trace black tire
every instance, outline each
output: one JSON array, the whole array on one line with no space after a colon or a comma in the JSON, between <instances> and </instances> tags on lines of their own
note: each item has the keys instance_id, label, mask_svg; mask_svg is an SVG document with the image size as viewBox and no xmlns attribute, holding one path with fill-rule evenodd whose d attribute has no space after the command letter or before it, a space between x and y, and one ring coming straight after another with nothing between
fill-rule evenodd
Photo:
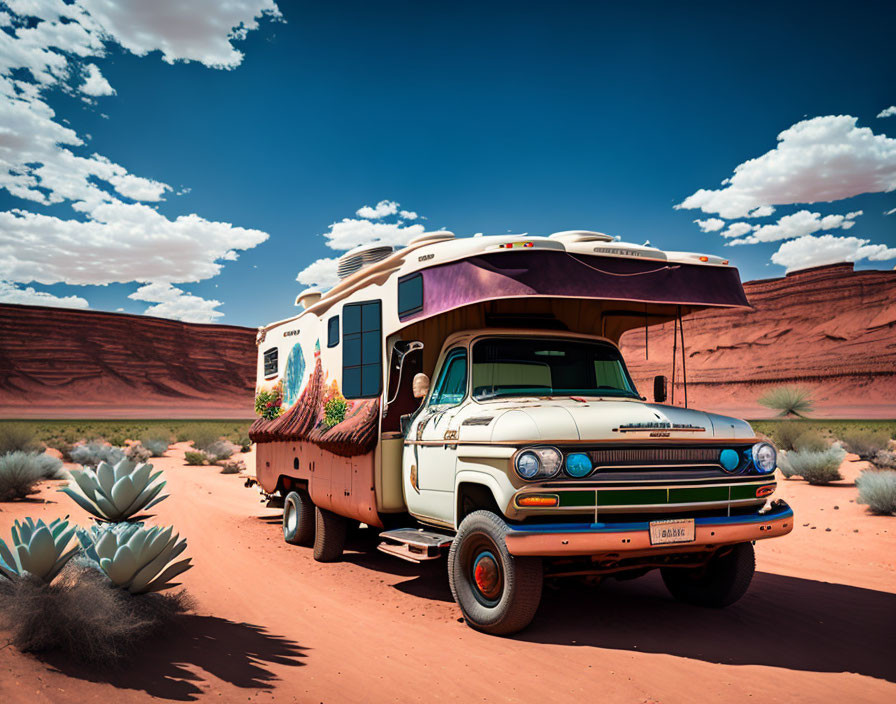
<instances>
[{"instance_id":1,"label":"black tire","mask_svg":"<svg viewBox=\"0 0 896 704\"><path fill-rule=\"evenodd\" d=\"M752 542L736 544L731 550L711 559L706 566L699 568L662 568L661 572L663 580L670 593L677 599L683 602L706 607L721 608L733 604L745 594L751 582L755 569L755 557Z\"/></svg>"},{"instance_id":2,"label":"black tire","mask_svg":"<svg viewBox=\"0 0 896 704\"><path fill-rule=\"evenodd\" d=\"M505 538L509 528L500 517L490 511L478 510L466 516L460 525L448 555L448 572L451 591L463 614L466 624L476 630L495 635L508 635L523 629L532 621L540 603L543 583L543 567L541 557L514 557L506 549Z\"/></svg>"},{"instance_id":3,"label":"black tire","mask_svg":"<svg viewBox=\"0 0 896 704\"><path fill-rule=\"evenodd\" d=\"M285 542L295 545L311 546L314 540L315 530L315 520L314 505L306 491L289 492L284 500L283 521L283 531Z\"/></svg>"},{"instance_id":4,"label":"black tire","mask_svg":"<svg viewBox=\"0 0 896 704\"><path fill-rule=\"evenodd\" d=\"M315 519L316 526L313 549L313 556L316 561L323 562L333 562L339 560L343 552L347 530L347 520L341 516L319 507L315 507Z\"/></svg>"}]
</instances>

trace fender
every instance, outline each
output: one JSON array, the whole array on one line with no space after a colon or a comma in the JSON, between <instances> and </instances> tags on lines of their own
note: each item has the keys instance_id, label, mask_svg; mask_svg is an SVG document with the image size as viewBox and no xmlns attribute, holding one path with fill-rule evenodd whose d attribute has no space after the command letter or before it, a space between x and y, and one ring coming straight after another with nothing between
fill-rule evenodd
<instances>
[{"instance_id":1,"label":"fender","mask_svg":"<svg viewBox=\"0 0 896 704\"><path fill-rule=\"evenodd\" d=\"M506 485L504 487L495 475L496 471L484 465L479 465L480 469L474 465L459 462L455 480L454 499L454 527L458 527L458 511L457 507L459 492L459 486L464 483L476 484L484 486L489 489L498 507L504 512L514 491L513 487L504 474Z\"/></svg>"}]
</instances>

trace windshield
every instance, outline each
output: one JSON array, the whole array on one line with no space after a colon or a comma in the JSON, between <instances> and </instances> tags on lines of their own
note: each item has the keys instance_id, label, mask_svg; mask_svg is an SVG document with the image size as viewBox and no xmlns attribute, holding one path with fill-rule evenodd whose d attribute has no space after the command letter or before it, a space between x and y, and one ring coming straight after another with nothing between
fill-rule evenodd
<instances>
[{"instance_id":1,"label":"windshield","mask_svg":"<svg viewBox=\"0 0 896 704\"><path fill-rule=\"evenodd\" d=\"M472 382L474 399L479 400L511 396L607 396L639 398L617 349L605 343L557 339L492 338L476 342L473 347Z\"/></svg>"}]
</instances>

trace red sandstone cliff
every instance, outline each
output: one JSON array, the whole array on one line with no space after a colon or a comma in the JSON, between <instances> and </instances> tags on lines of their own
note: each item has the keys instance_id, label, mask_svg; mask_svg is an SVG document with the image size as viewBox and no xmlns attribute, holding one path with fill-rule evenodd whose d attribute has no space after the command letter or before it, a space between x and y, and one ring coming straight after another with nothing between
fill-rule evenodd
<instances>
[{"instance_id":1,"label":"red sandstone cliff","mask_svg":"<svg viewBox=\"0 0 896 704\"><path fill-rule=\"evenodd\" d=\"M684 319L689 405L750 418L774 415L755 401L768 388L787 383L799 383L813 389L818 417L896 417L896 271L854 271L850 263L798 271L783 278L748 282L744 286L754 311L701 312ZM160 417L253 418L252 403L256 354L254 330L237 326L189 324L151 317L30 306L0 305L0 417ZM671 375L672 325L650 328L648 361L644 359L644 330L631 331L622 338L623 351L640 391L650 395L653 374ZM683 401L679 369L676 404Z\"/></svg>"},{"instance_id":2,"label":"red sandstone cliff","mask_svg":"<svg viewBox=\"0 0 896 704\"><path fill-rule=\"evenodd\" d=\"M774 416L755 400L771 387L795 383L812 389L817 415L831 417L896 418L896 271L853 271L853 265L846 263L803 270L777 279L748 282L743 285L753 311L700 312L684 319L689 405L754 418ZM655 374L671 375L672 324L650 328L649 359L645 361L643 329L624 335L621 348L641 393L652 394L651 376ZM676 405L684 401L680 382L676 388ZM679 356L678 379L681 371Z\"/></svg>"},{"instance_id":3,"label":"red sandstone cliff","mask_svg":"<svg viewBox=\"0 0 896 704\"><path fill-rule=\"evenodd\" d=\"M135 418L252 418L256 353L254 329L223 325L200 325L144 316L20 305L0 305L0 417L86 418L130 417Z\"/></svg>"}]
</instances>

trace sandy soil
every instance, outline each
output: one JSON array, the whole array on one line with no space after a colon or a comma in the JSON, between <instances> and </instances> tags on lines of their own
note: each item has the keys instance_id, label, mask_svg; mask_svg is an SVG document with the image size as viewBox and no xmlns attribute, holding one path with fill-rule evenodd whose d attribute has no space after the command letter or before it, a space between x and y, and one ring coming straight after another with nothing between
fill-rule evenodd
<instances>
[{"instance_id":1,"label":"sandy soil","mask_svg":"<svg viewBox=\"0 0 896 704\"><path fill-rule=\"evenodd\" d=\"M708 611L672 602L655 574L628 582L609 581L595 588L567 582L548 590L534 625L516 637L503 639L477 634L462 624L449 592L443 562L417 567L375 551L376 537L360 530L342 563L324 565L313 562L309 549L288 546L281 539L279 511L266 509L237 476L220 475L215 467L183 467L181 444L156 463L166 470L172 497L158 506L157 523L173 522L188 539L197 566L182 579L198 603L197 613L186 618L183 627L147 644L140 660L118 671L92 671L52 657L39 660L8 647L0 649L0 702L143 702L155 698L180 701L361 702L505 701L510 702L629 702L640 704L749 701L764 702L882 702L896 697L896 562L896 518L870 516L855 502L854 478L861 463L846 463L846 480L830 487L811 487L801 482L782 481L779 493L795 507L798 527L789 537L757 544L758 571L750 591L738 604L723 611ZM14 517L82 516L77 507L48 484L35 501L0 505L0 533L7 536Z\"/></svg>"}]
</instances>

